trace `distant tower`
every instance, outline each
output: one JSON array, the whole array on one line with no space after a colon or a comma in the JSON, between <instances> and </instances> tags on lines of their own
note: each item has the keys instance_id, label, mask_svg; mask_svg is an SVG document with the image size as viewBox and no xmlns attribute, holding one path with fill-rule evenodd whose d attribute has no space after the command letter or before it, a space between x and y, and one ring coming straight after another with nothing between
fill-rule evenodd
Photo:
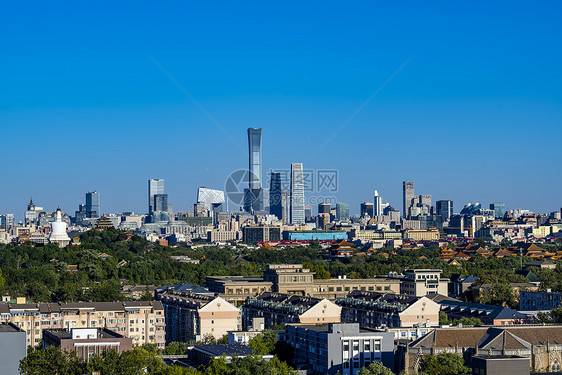
<instances>
[{"instance_id":1,"label":"distant tower","mask_svg":"<svg viewBox=\"0 0 562 375\"><path fill-rule=\"evenodd\" d=\"M414 198L414 182L412 181L404 181L403 184L403 217L408 219L409 215L409 209L412 203L412 199Z\"/></svg>"},{"instance_id":2,"label":"distant tower","mask_svg":"<svg viewBox=\"0 0 562 375\"><path fill-rule=\"evenodd\" d=\"M249 158L249 182L248 189L245 189L244 202L244 210L248 212L263 211L265 202L264 199L265 195L262 188L262 154L261 150L262 132L262 128L247 128L248 136Z\"/></svg>"},{"instance_id":3,"label":"distant tower","mask_svg":"<svg viewBox=\"0 0 562 375\"><path fill-rule=\"evenodd\" d=\"M382 208L382 197L379 195L377 190L375 190L374 193L374 203L373 212L374 216L381 216L383 215Z\"/></svg>"},{"instance_id":4,"label":"distant tower","mask_svg":"<svg viewBox=\"0 0 562 375\"><path fill-rule=\"evenodd\" d=\"M262 187L261 178L262 180L262 155L261 148L262 132L262 128L248 128L249 160L249 169L250 173L249 186L250 189L261 189Z\"/></svg>"},{"instance_id":5,"label":"distant tower","mask_svg":"<svg viewBox=\"0 0 562 375\"><path fill-rule=\"evenodd\" d=\"M91 218L98 218L101 216L100 207L100 197L99 193L95 191L91 191L86 193L86 203L85 207L86 211L86 217Z\"/></svg>"},{"instance_id":6,"label":"distant tower","mask_svg":"<svg viewBox=\"0 0 562 375\"><path fill-rule=\"evenodd\" d=\"M360 204L360 217L367 216L371 219L374 215L374 207L373 203L368 202L364 202Z\"/></svg>"},{"instance_id":7,"label":"distant tower","mask_svg":"<svg viewBox=\"0 0 562 375\"><path fill-rule=\"evenodd\" d=\"M452 216L453 212L453 201L451 200L440 200L436 202L436 210L437 215L439 215L445 220L449 219Z\"/></svg>"},{"instance_id":8,"label":"distant tower","mask_svg":"<svg viewBox=\"0 0 562 375\"><path fill-rule=\"evenodd\" d=\"M270 214L275 215L280 221L283 217L283 209L282 200L281 193L282 195L281 172L272 172L270 182L270 189L269 200Z\"/></svg>"},{"instance_id":9,"label":"distant tower","mask_svg":"<svg viewBox=\"0 0 562 375\"><path fill-rule=\"evenodd\" d=\"M291 163L291 187L290 185L291 192L291 224L301 224L305 222L305 213L304 182L303 167L302 163Z\"/></svg>"},{"instance_id":10,"label":"distant tower","mask_svg":"<svg viewBox=\"0 0 562 375\"><path fill-rule=\"evenodd\" d=\"M148 187L149 215L153 215L151 214L155 211L155 204L154 197L155 195L164 194L164 179L149 179L148 182Z\"/></svg>"}]
</instances>

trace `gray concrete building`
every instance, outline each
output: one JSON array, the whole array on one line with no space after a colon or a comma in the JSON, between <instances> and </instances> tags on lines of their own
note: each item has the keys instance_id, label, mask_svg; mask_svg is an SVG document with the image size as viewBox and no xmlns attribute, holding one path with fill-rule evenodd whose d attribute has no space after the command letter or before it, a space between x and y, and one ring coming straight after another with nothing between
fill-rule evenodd
<instances>
[{"instance_id":1,"label":"gray concrete building","mask_svg":"<svg viewBox=\"0 0 562 375\"><path fill-rule=\"evenodd\" d=\"M384 332L365 329L360 329L359 323L334 323L322 325L287 325L285 339L295 350L294 362L298 369L308 369L312 373L332 375L338 373L342 375L353 375L357 373L364 367L375 361L381 362L390 369L394 369L394 334L390 332Z\"/></svg>"},{"instance_id":2,"label":"gray concrete building","mask_svg":"<svg viewBox=\"0 0 562 375\"><path fill-rule=\"evenodd\" d=\"M19 375L19 365L21 360L26 357L27 353L26 332L12 324L0 324L0 372L4 375Z\"/></svg>"}]
</instances>

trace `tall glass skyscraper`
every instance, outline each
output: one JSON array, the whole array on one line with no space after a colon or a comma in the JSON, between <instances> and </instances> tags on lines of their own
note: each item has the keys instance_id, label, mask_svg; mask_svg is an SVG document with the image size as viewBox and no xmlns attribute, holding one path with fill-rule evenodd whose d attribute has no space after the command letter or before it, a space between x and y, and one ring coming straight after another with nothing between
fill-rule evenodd
<instances>
[{"instance_id":1,"label":"tall glass skyscraper","mask_svg":"<svg viewBox=\"0 0 562 375\"><path fill-rule=\"evenodd\" d=\"M164 179L149 179L148 182L148 187L149 215L153 215L151 214L156 211L155 207L155 203L154 196L156 195L160 195L164 194Z\"/></svg>"},{"instance_id":2,"label":"tall glass skyscraper","mask_svg":"<svg viewBox=\"0 0 562 375\"><path fill-rule=\"evenodd\" d=\"M266 201L264 192L262 186L262 155L261 150L262 128L248 128L249 164L249 184L248 189L245 189L244 202L244 210L248 212L259 212L264 210Z\"/></svg>"},{"instance_id":3,"label":"tall glass skyscraper","mask_svg":"<svg viewBox=\"0 0 562 375\"><path fill-rule=\"evenodd\" d=\"M412 203L412 199L414 198L414 182L412 181L404 181L403 184L403 217L405 218L409 218L409 209Z\"/></svg>"},{"instance_id":4,"label":"tall glass skyscraper","mask_svg":"<svg viewBox=\"0 0 562 375\"><path fill-rule=\"evenodd\" d=\"M300 224L305 223L305 209L304 186L304 182L303 167L302 163L291 163L291 187L290 185L291 192L291 224Z\"/></svg>"},{"instance_id":5,"label":"tall glass skyscraper","mask_svg":"<svg viewBox=\"0 0 562 375\"><path fill-rule=\"evenodd\" d=\"M269 200L270 214L275 215L280 221L283 217L283 210L281 193L282 193L281 172L272 172L270 180L270 187Z\"/></svg>"},{"instance_id":6,"label":"tall glass skyscraper","mask_svg":"<svg viewBox=\"0 0 562 375\"><path fill-rule=\"evenodd\" d=\"M85 207L86 211L86 216L89 218L99 218L101 214L100 207L100 198L99 193L95 191L91 191L86 193L86 203Z\"/></svg>"},{"instance_id":7,"label":"tall glass skyscraper","mask_svg":"<svg viewBox=\"0 0 562 375\"><path fill-rule=\"evenodd\" d=\"M337 203L336 206L336 218L338 221L342 221L349 220L350 217L349 206L347 203Z\"/></svg>"},{"instance_id":8,"label":"tall glass skyscraper","mask_svg":"<svg viewBox=\"0 0 562 375\"><path fill-rule=\"evenodd\" d=\"M261 189L262 187L261 178L262 180L262 155L261 148L262 132L262 128L248 128L249 160L249 169L250 173L249 186L250 189Z\"/></svg>"},{"instance_id":9,"label":"tall glass skyscraper","mask_svg":"<svg viewBox=\"0 0 562 375\"><path fill-rule=\"evenodd\" d=\"M437 215L439 215L445 220L449 219L453 214L453 201L451 200L440 200L436 202L436 211Z\"/></svg>"}]
</instances>

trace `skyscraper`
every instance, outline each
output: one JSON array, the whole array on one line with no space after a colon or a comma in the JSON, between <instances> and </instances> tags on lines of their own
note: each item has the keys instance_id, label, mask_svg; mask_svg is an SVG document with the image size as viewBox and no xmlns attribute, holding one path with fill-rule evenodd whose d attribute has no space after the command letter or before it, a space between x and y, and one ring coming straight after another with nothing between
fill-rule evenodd
<instances>
[{"instance_id":1,"label":"skyscraper","mask_svg":"<svg viewBox=\"0 0 562 375\"><path fill-rule=\"evenodd\" d=\"M374 207L373 203L368 202L364 202L360 204L360 217L367 216L371 218L372 218L374 214Z\"/></svg>"},{"instance_id":2,"label":"skyscraper","mask_svg":"<svg viewBox=\"0 0 562 375\"><path fill-rule=\"evenodd\" d=\"M154 212L168 212L168 195L166 194L155 194L154 197Z\"/></svg>"},{"instance_id":3,"label":"skyscraper","mask_svg":"<svg viewBox=\"0 0 562 375\"><path fill-rule=\"evenodd\" d=\"M440 200L436 202L436 209L437 215L439 215L445 220L449 219L452 216L453 212L453 201L451 200Z\"/></svg>"},{"instance_id":4,"label":"skyscraper","mask_svg":"<svg viewBox=\"0 0 562 375\"><path fill-rule=\"evenodd\" d=\"M290 218L291 206L290 202L291 200L291 196L290 191L282 191L281 195L282 205L282 216L283 224L290 224Z\"/></svg>"},{"instance_id":5,"label":"skyscraper","mask_svg":"<svg viewBox=\"0 0 562 375\"><path fill-rule=\"evenodd\" d=\"M347 220L350 218L349 205L346 203L337 203L336 206L336 218L338 221L342 221Z\"/></svg>"},{"instance_id":6,"label":"skyscraper","mask_svg":"<svg viewBox=\"0 0 562 375\"><path fill-rule=\"evenodd\" d=\"M269 198L270 214L275 215L280 221L283 217L283 210L281 194L282 193L281 174L280 172L272 172L270 180L270 191Z\"/></svg>"},{"instance_id":7,"label":"skyscraper","mask_svg":"<svg viewBox=\"0 0 562 375\"><path fill-rule=\"evenodd\" d=\"M331 205L327 203L319 203L318 206L318 213L320 214L324 213L326 214L330 214L331 209Z\"/></svg>"},{"instance_id":8,"label":"skyscraper","mask_svg":"<svg viewBox=\"0 0 562 375\"><path fill-rule=\"evenodd\" d=\"M383 211L382 204L382 197L379 195L377 190L375 190L374 193L374 200L373 215L376 216L382 216L383 214L382 209Z\"/></svg>"},{"instance_id":9,"label":"skyscraper","mask_svg":"<svg viewBox=\"0 0 562 375\"><path fill-rule=\"evenodd\" d=\"M100 198L99 193L96 192L96 191L86 192L86 217L91 218L99 218L101 214L100 207Z\"/></svg>"},{"instance_id":10,"label":"skyscraper","mask_svg":"<svg viewBox=\"0 0 562 375\"><path fill-rule=\"evenodd\" d=\"M248 135L249 153L249 172L250 170L249 187L251 189L262 189L261 177L262 179L262 165L261 161L262 157L261 148L262 128L247 128Z\"/></svg>"},{"instance_id":11,"label":"skyscraper","mask_svg":"<svg viewBox=\"0 0 562 375\"><path fill-rule=\"evenodd\" d=\"M148 182L148 191L149 211L149 215L153 215L152 214L155 210L155 205L154 196L158 194L164 194L164 179L149 179Z\"/></svg>"},{"instance_id":12,"label":"skyscraper","mask_svg":"<svg viewBox=\"0 0 562 375\"><path fill-rule=\"evenodd\" d=\"M290 188L291 190L291 224L301 224L305 222L305 215L304 182L303 167L302 163L291 163L291 184Z\"/></svg>"},{"instance_id":13,"label":"skyscraper","mask_svg":"<svg viewBox=\"0 0 562 375\"><path fill-rule=\"evenodd\" d=\"M495 214L495 218L503 218L505 214L505 203L497 202L489 205L489 206L491 210L494 210Z\"/></svg>"},{"instance_id":14,"label":"skyscraper","mask_svg":"<svg viewBox=\"0 0 562 375\"><path fill-rule=\"evenodd\" d=\"M248 189L245 189L244 202L244 210L248 212L264 211L265 195L262 188L262 155L261 150L262 128L247 128L248 136L249 158L249 184Z\"/></svg>"},{"instance_id":15,"label":"skyscraper","mask_svg":"<svg viewBox=\"0 0 562 375\"><path fill-rule=\"evenodd\" d=\"M412 181L404 181L403 184L403 217L408 219L409 215L409 209L412 203L412 199L414 198L414 182Z\"/></svg>"}]
</instances>

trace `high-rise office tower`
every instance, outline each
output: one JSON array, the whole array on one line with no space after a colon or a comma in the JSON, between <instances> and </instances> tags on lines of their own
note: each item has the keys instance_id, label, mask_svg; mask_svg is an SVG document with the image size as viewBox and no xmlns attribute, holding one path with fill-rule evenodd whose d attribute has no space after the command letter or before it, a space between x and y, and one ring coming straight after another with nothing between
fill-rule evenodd
<instances>
[{"instance_id":1,"label":"high-rise office tower","mask_svg":"<svg viewBox=\"0 0 562 375\"><path fill-rule=\"evenodd\" d=\"M4 215L0 215L0 226L7 230L9 228L15 225L15 221L14 214L2 214Z\"/></svg>"},{"instance_id":2,"label":"high-rise office tower","mask_svg":"<svg viewBox=\"0 0 562 375\"><path fill-rule=\"evenodd\" d=\"M412 199L414 198L414 182L412 181L404 181L403 184L403 217L408 219L409 215L409 209L412 203Z\"/></svg>"},{"instance_id":3,"label":"high-rise office tower","mask_svg":"<svg viewBox=\"0 0 562 375\"><path fill-rule=\"evenodd\" d=\"M154 212L168 212L168 195L166 194L155 194L154 197Z\"/></svg>"},{"instance_id":4,"label":"high-rise office tower","mask_svg":"<svg viewBox=\"0 0 562 375\"><path fill-rule=\"evenodd\" d=\"M249 158L249 184L248 189L245 189L244 202L244 210L248 212L263 211L264 209L264 202L265 194L263 194L262 183L262 154L261 150L262 128L247 128L248 136Z\"/></svg>"},{"instance_id":5,"label":"high-rise office tower","mask_svg":"<svg viewBox=\"0 0 562 375\"><path fill-rule=\"evenodd\" d=\"M305 222L305 215L304 208L305 210L304 187L304 182L303 167L302 163L291 163L291 187L290 185L291 192L291 224L301 224Z\"/></svg>"},{"instance_id":6,"label":"high-rise office tower","mask_svg":"<svg viewBox=\"0 0 562 375\"><path fill-rule=\"evenodd\" d=\"M490 210L494 210L495 218L503 218L505 214L506 210L505 209L505 203L497 202L489 205Z\"/></svg>"},{"instance_id":7,"label":"high-rise office tower","mask_svg":"<svg viewBox=\"0 0 562 375\"><path fill-rule=\"evenodd\" d=\"M290 202L291 200L291 196L290 191L282 191L281 195L282 205L282 219L284 224L289 224L290 222L290 210L291 206Z\"/></svg>"},{"instance_id":8,"label":"high-rise office tower","mask_svg":"<svg viewBox=\"0 0 562 375\"><path fill-rule=\"evenodd\" d=\"M148 191L149 211L149 215L153 215L152 214L155 210L156 212L155 207L154 196L158 194L164 194L164 179L149 179L148 182Z\"/></svg>"},{"instance_id":9,"label":"high-rise office tower","mask_svg":"<svg viewBox=\"0 0 562 375\"><path fill-rule=\"evenodd\" d=\"M283 217L283 210L281 192L282 194L281 173L279 172L271 172L270 184L269 203L270 214L275 215L280 221Z\"/></svg>"},{"instance_id":10,"label":"high-rise office tower","mask_svg":"<svg viewBox=\"0 0 562 375\"><path fill-rule=\"evenodd\" d=\"M326 214L330 214L331 209L331 205L327 203L322 203L318 204L318 213L321 214L325 213Z\"/></svg>"},{"instance_id":11,"label":"high-rise office tower","mask_svg":"<svg viewBox=\"0 0 562 375\"><path fill-rule=\"evenodd\" d=\"M249 186L250 189L262 189L261 177L262 179L262 155L261 148L262 132L262 128L247 128L248 135L249 153L249 169L250 173Z\"/></svg>"},{"instance_id":12,"label":"high-rise office tower","mask_svg":"<svg viewBox=\"0 0 562 375\"><path fill-rule=\"evenodd\" d=\"M366 216L372 218L374 214L374 204L369 202L362 202L360 206L360 215L361 217Z\"/></svg>"},{"instance_id":13,"label":"high-rise office tower","mask_svg":"<svg viewBox=\"0 0 562 375\"><path fill-rule=\"evenodd\" d=\"M374 193L374 203L373 212L374 216L382 216L383 214L382 209L383 211L382 202L382 197L379 195L377 190L375 190Z\"/></svg>"},{"instance_id":14,"label":"high-rise office tower","mask_svg":"<svg viewBox=\"0 0 562 375\"><path fill-rule=\"evenodd\" d=\"M305 206L305 222L313 222L312 217L312 206Z\"/></svg>"},{"instance_id":15,"label":"high-rise office tower","mask_svg":"<svg viewBox=\"0 0 562 375\"><path fill-rule=\"evenodd\" d=\"M350 218L349 205L346 203L337 203L336 206L336 218L338 221L342 221L347 220Z\"/></svg>"},{"instance_id":16,"label":"high-rise office tower","mask_svg":"<svg viewBox=\"0 0 562 375\"><path fill-rule=\"evenodd\" d=\"M437 215L439 215L445 220L449 219L452 216L453 212L453 201L451 200L440 200L436 202L436 207Z\"/></svg>"},{"instance_id":17,"label":"high-rise office tower","mask_svg":"<svg viewBox=\"0 0 562 375\"><path fill-rule=\"evenodd\" d=\"M86 217L91 218L99 218L101 214L100 207L100 198L99 193L95 191L91 191L86 193Z\"/></svg>"}]
</instances>

